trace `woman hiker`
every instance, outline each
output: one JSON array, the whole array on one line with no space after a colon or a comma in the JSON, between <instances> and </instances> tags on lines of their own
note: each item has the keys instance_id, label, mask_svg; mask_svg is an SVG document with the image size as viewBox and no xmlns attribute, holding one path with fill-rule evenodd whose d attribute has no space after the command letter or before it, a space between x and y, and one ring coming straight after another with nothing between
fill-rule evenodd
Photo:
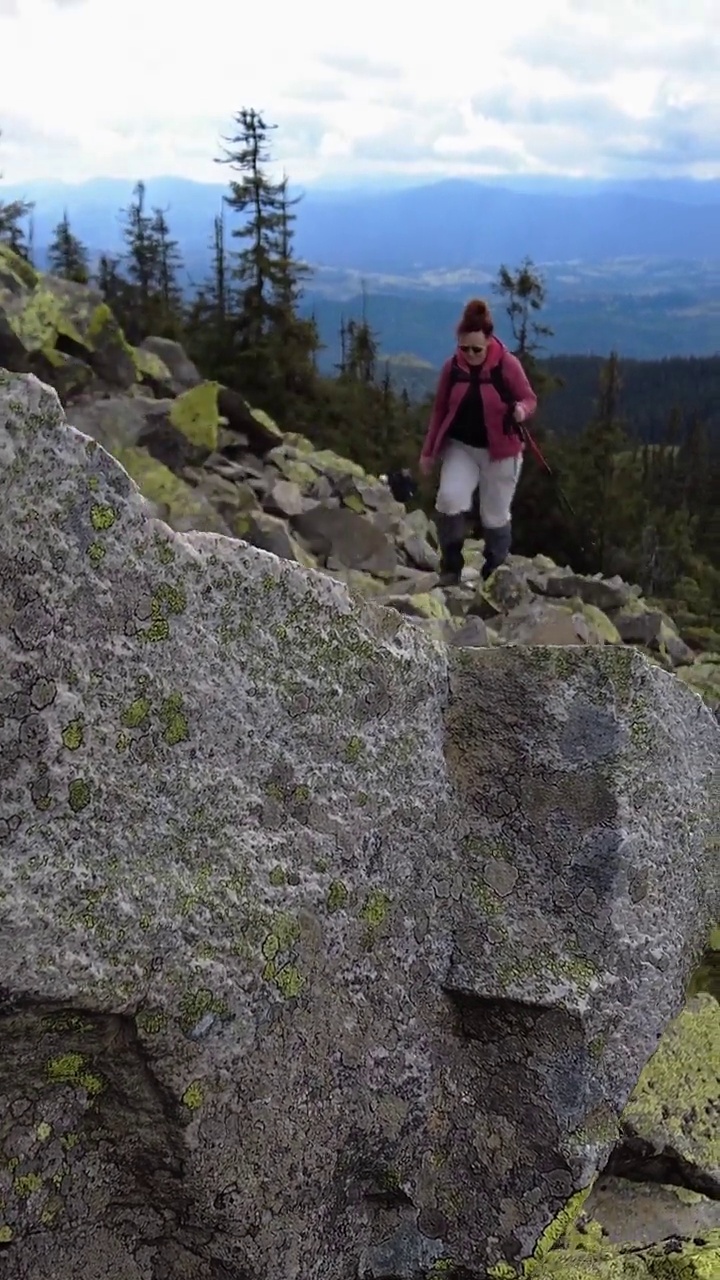
<instances>
[{"instance_id":1,"label":"woman hiker","mask_svg":"<svg viewBox=\"0 0 720 1280\"><path fill-rule=\"evenodd\" d=\"M467 532L466 515L472 508L474 491L479 487L479 512L484 531L485 559L482 575L486 579L506 559L511 547L511 508L521 469L524 444L519 425L534 413L538 401L519 360L494 336L492 316L486 302L476 299L467 303L457 329L458 351L442 366L430 422L419 461L422 474L430 474L436 462L441 459L440 481L435 504L438 535L441 552L441 582L445 585L460 582L463 563L463 546Z\"/></svg>"}]
</instances>

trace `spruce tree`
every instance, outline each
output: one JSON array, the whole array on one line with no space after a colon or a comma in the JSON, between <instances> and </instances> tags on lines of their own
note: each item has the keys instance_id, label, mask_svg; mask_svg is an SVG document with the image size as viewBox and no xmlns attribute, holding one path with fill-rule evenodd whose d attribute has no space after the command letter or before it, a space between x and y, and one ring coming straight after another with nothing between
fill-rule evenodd
<instances>
[{"instance_id":1,"label":"spruce tree","mask_svg":"<svg viewBox=\"0 0 720 1280\"><path fill-rule=\"evenodd\" d=\"M628 445L625 427L620 415L620 395L622 384L618 355L613 351L601 371L597 406L593 420L584 432L580 442L581 468L581 508L593 536L597 570L606 571L611 546L620 547L635 538L640 521L642 496L637 481L637 471L629 451L623 461L619 456Z\"/></svg>"},{"instance_id":2,"label":"spruce tree","mask_svg":"<svg viewBox=\"0 0 720 1280\"><path fill-rule=\"evenodd\" d=\"M272 293L273 311L270 330L275 362L284 388L292 393L305 393L314 382L316 354L320 346L316 320L300 316L299 310L304 284L312 275L311 267L294 256L294 226L296 219L294 209L299 203L299 197L290 199L286 177L279 186L280 210L280 222Z\"/></svg>"},{"instance_id":3,"label":"spruce tree","mask_svg":"<svg viewBox=\"0 0 720 1280\"><path fill-rule=\"evenodd\" d=\"M138 182L133 191L133 199L129 206L122 212L125 249L122 260L127 281L131 287L128 293L125 314L119 317L130 341L136 343L152 331L153 309L152 305L157 283L159 262L159 248L153 228L153 215L147 212L145 202L146 190L144 182Z\"/></svg>"},{"instance_id":4,"label":"spruce tree","mask_svg":"<svg viewBox=\"0 0 720 1280\"><path fill-rule=\"evenodd\" d=\"M155 265L155 276L152 282L152 293L148 321L152 326L152 332L157 335L178 340L183 334L183 298L179 280L179 274L183 265L178 243L171 235L165 211L159 208L154 208L150 231Z\"/></svg>"},{"instance_id":5,"label":"spruce tree","mask_svg":"<svg viewBox=\"0 0 720 1280\"><path fill-rule=\"evenodd\" d=\"M56 227L48 252L48 259L51 272L68 280L81 284L87 284L90 276L88 251L78 238L72 232L67 211L66 209L60 222Z\"/></svg>"},{"instance_id":6,"label":"spruce tree","mask_svg":"<svg viewBox=\"0 0 720 1280\"><path fill-rule=\"evenodd\" d=\"M246 247L233 253L231 272L239 294L237 310L238 348L241 355L251 352L256 360L263 358L267 365L267 339L275 314L275 298L281 283L280 258L284 221L282 185L272 181L265 170L269 160L268 135L276 126L267 124L262 115L253 108L242 108L235 117L235 134L224 141L228 144L220 160L241 176L230 181L230 192L225 198L228 208L242 220L233 225L231 233L235 239L247 242Z\"/></svg>"},{"instance_id":7,"label":"spruce tree","mask_svg":"<svg viewBox=\"0 0 720 1280\"><path fill-rule=\"evenodd\" d=\"M236 335L232 312L224 212L214 218L210 245L211 267L208 279L201 285L192 302L187 318L187 336L188 352L207 376L232 386L234 381L235 339Z\"/></svg>"}]
</instances>

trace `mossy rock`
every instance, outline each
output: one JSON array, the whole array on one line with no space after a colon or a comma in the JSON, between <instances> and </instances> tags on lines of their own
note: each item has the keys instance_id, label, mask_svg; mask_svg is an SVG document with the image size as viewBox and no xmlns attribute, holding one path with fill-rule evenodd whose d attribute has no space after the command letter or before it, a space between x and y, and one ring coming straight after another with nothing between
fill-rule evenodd
<instances>
[{"instance_id":1,"label":"mossy rock","mask_svg":"<svg viewBox=\"0 0 720 1280\"><path fill-rule=\"evenodd\" d=\"M580 610L587 621L599 637L605 644L618 645L623 643L618 629L605 612L593 605L580 602Z\"/></svg>"},{"instance_id":2,"label":"mossy rock","mask_svg":"<svg viewBox=\"0 0 720 1280\"><path fill-rule=\"evenodd\" d=\"M229 534L230 530L210 503L196 490L192 488L149 454L145 448L132 446L117 450L115 455L147 500L165 510L163 517L172 528L182 531L192 529Z\"/></svg>"},{"instance_id":3,"label":"mossy rock","mask_svg":"<svg viewBox=\"0 0 720 1280\"><path fill-rule=\"evenodd\" d=\"M433 619L447 621L452 621L452 616L444 600L440 595L429 592L419 594L388 596L381 602L406 615L426 619Z\"/></svg>"},{"instance_id":4,"label":"mossy rock","mask_svg":"<svg viewBox=\"0 0 720 1280\"><path fill-rule=\"evenodd\" d=\"M317 471L305 461L294 458L288 454L284 446L274 448L267 453L265 461L272 464L287 479L298 485L303 492L309 489L317 482Z\"/></svg>"},{"instance_id":5,"label":"mossy rock","mask_svg":"<svg viewBox=\"0 0 720 1280\"><path fill-rule=\"evenodd\" d=\"M3 274L8 275L14 284L30 289L34 289L38 282L39 274L31 264L17 254L7 245L0 243L0 293L3 287Z\"/></svg>"},{"instance_id":6,"label":"mossy rock","mask_svg":"<svg viewBox=\"0 0 720 1280\"><path fill-rule=\"evenodd\" d=\"M215 451L218 446L218 434L220 426L220 416L218 408L218 394L219 384L215 382L204 382L179 396L172 404L170 412L170 423L177 430L196 448L207 454Z\"/></svg>"},{"instance_id":7,"label":"mossy rock","mask_svg":"<svg viewBox=\"0 0 720 1280\"><path fill-rule=\"evenodd\" d=\"M343 505L361 515L366 514L367 508L359 495L350 493L343 498Z\"/></svg>"},{"instance_id":8,"label":"mossy rock","mask_svg":"<svg viewBox=\"0 0 720 1280\"><path fill-rule=\"evenodd\" d=\"M153 352L141 347L134 347L131 352L137 369L139 381L166 387L172 382L172 374L162 359Z\"/></svg>"},{"instance_id":9,"label":"mossy rock","mask_svg":"<svg viewBox=\"0 0 720 1280\"><path fill-rule=\"evenodd\" d=\"M720 706L720 663L707 661L704 656L702 660L688 666L678 667L675 674L699 694L712 707Z\"/></svg>"},{"instance_id":10,"label":"mossy rock","mask_svg":"<svg viewBox=\"0 0 720 1280\"><path fill-rule=\"evenodd\" d=\"M86 362L49 347L30 360L31 371L55 388L62 403L66 404L87 390L94 380L93 371Z\"/></svg>"},{"instance_id":11,"label":"mossy rock","mask_svg":"<svg viewBox=\"0 0 720 1280\"><path fill-rule=\"evenodd\" d=\"M307 462L318 472L322 474L335 472L339 474L348 475L365 481L369 479L368 473L358 464L337 454L329 449L325 449L307 454Z\"/></svg>"},{"instance_id":12,"label":"mossy rock","mask_svg":"<svg viewBox=\"0 0 720 1280\"><path fill-rule=\"evenodd\" d=\"M654 1055L644 1069L623 1115L623 1125L631 1133L659 1150L671 1149L706 1179L713 1181L720 1196L720 1129L716 1120L720 1114L720 1080L717 1073L720 1060L720 1006L710 995L700 994L691 1001L666 1031Z\"/></svg>"},{"instance_id":13,"label":"mossy rock","mask_svg":"<svg viewBox=\"0 0 720 1280\"><path fill-rule=\"evenodd\" d=\"M269 435L274 436L280 441L284 439L283 433L276 423L264 410L248 406L251 416Z\"/></svg>"},{"instance_id":14,"label":"mossy rock","mask_svg":"<svg viewBox=\"0 0 720 1280\"><path fill-rule=\"evenodd\" d=\"M314 452L315 446L306 436L293 432L284 434L284 440L286 444L292 447L301 453L310 453Z\"/></svg>"},{"instance_id":15,"label":"mossy rock","mask_svg":"<svg viewBox=\"0 0 720 1280\"><path fill-rule=\"evenodd\" d=\"M4 249L0 274L0 347L4 360L12 367L26 367L27 359L57 348L61 339L63 352L87 361L98 377L110 385L126 389L136 384L138 375L132 352L115 318L97 290L56 276L37 273L14 254Z\"/></svg>"}]
</instances>

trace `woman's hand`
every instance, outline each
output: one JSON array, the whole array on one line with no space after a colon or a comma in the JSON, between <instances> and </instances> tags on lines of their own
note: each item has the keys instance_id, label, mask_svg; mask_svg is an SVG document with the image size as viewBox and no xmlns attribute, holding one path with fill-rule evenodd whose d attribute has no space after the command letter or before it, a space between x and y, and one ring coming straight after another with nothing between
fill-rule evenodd
<instances>
[{"instance_id":1,"label":"woman's hand","mask_svg":"<svg viewBox=\"0 0 720 1280\"><path fill-rule=\"evenodd\" d=\"M514 406L513 413L514 421L519 424L525 421L526 415L524 407L519 402Z\"/></svg>"}]
</instances>

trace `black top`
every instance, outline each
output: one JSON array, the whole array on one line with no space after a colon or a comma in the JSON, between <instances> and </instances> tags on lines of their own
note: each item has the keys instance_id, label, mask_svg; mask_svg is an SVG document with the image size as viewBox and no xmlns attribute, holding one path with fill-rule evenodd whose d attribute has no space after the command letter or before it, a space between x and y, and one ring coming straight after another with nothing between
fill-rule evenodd
<instances>
[{"instance_id":1,"label":"black top","mask_svg":"<svg viewBox=\"0 0 720 1280\"><path fill-rule=\"evenodd\" d=\"M480 381L480 366L471 367L468 388L460 404L447 436L474 448L487 448L488 441Z\"/></svg>"}]
</instances>

